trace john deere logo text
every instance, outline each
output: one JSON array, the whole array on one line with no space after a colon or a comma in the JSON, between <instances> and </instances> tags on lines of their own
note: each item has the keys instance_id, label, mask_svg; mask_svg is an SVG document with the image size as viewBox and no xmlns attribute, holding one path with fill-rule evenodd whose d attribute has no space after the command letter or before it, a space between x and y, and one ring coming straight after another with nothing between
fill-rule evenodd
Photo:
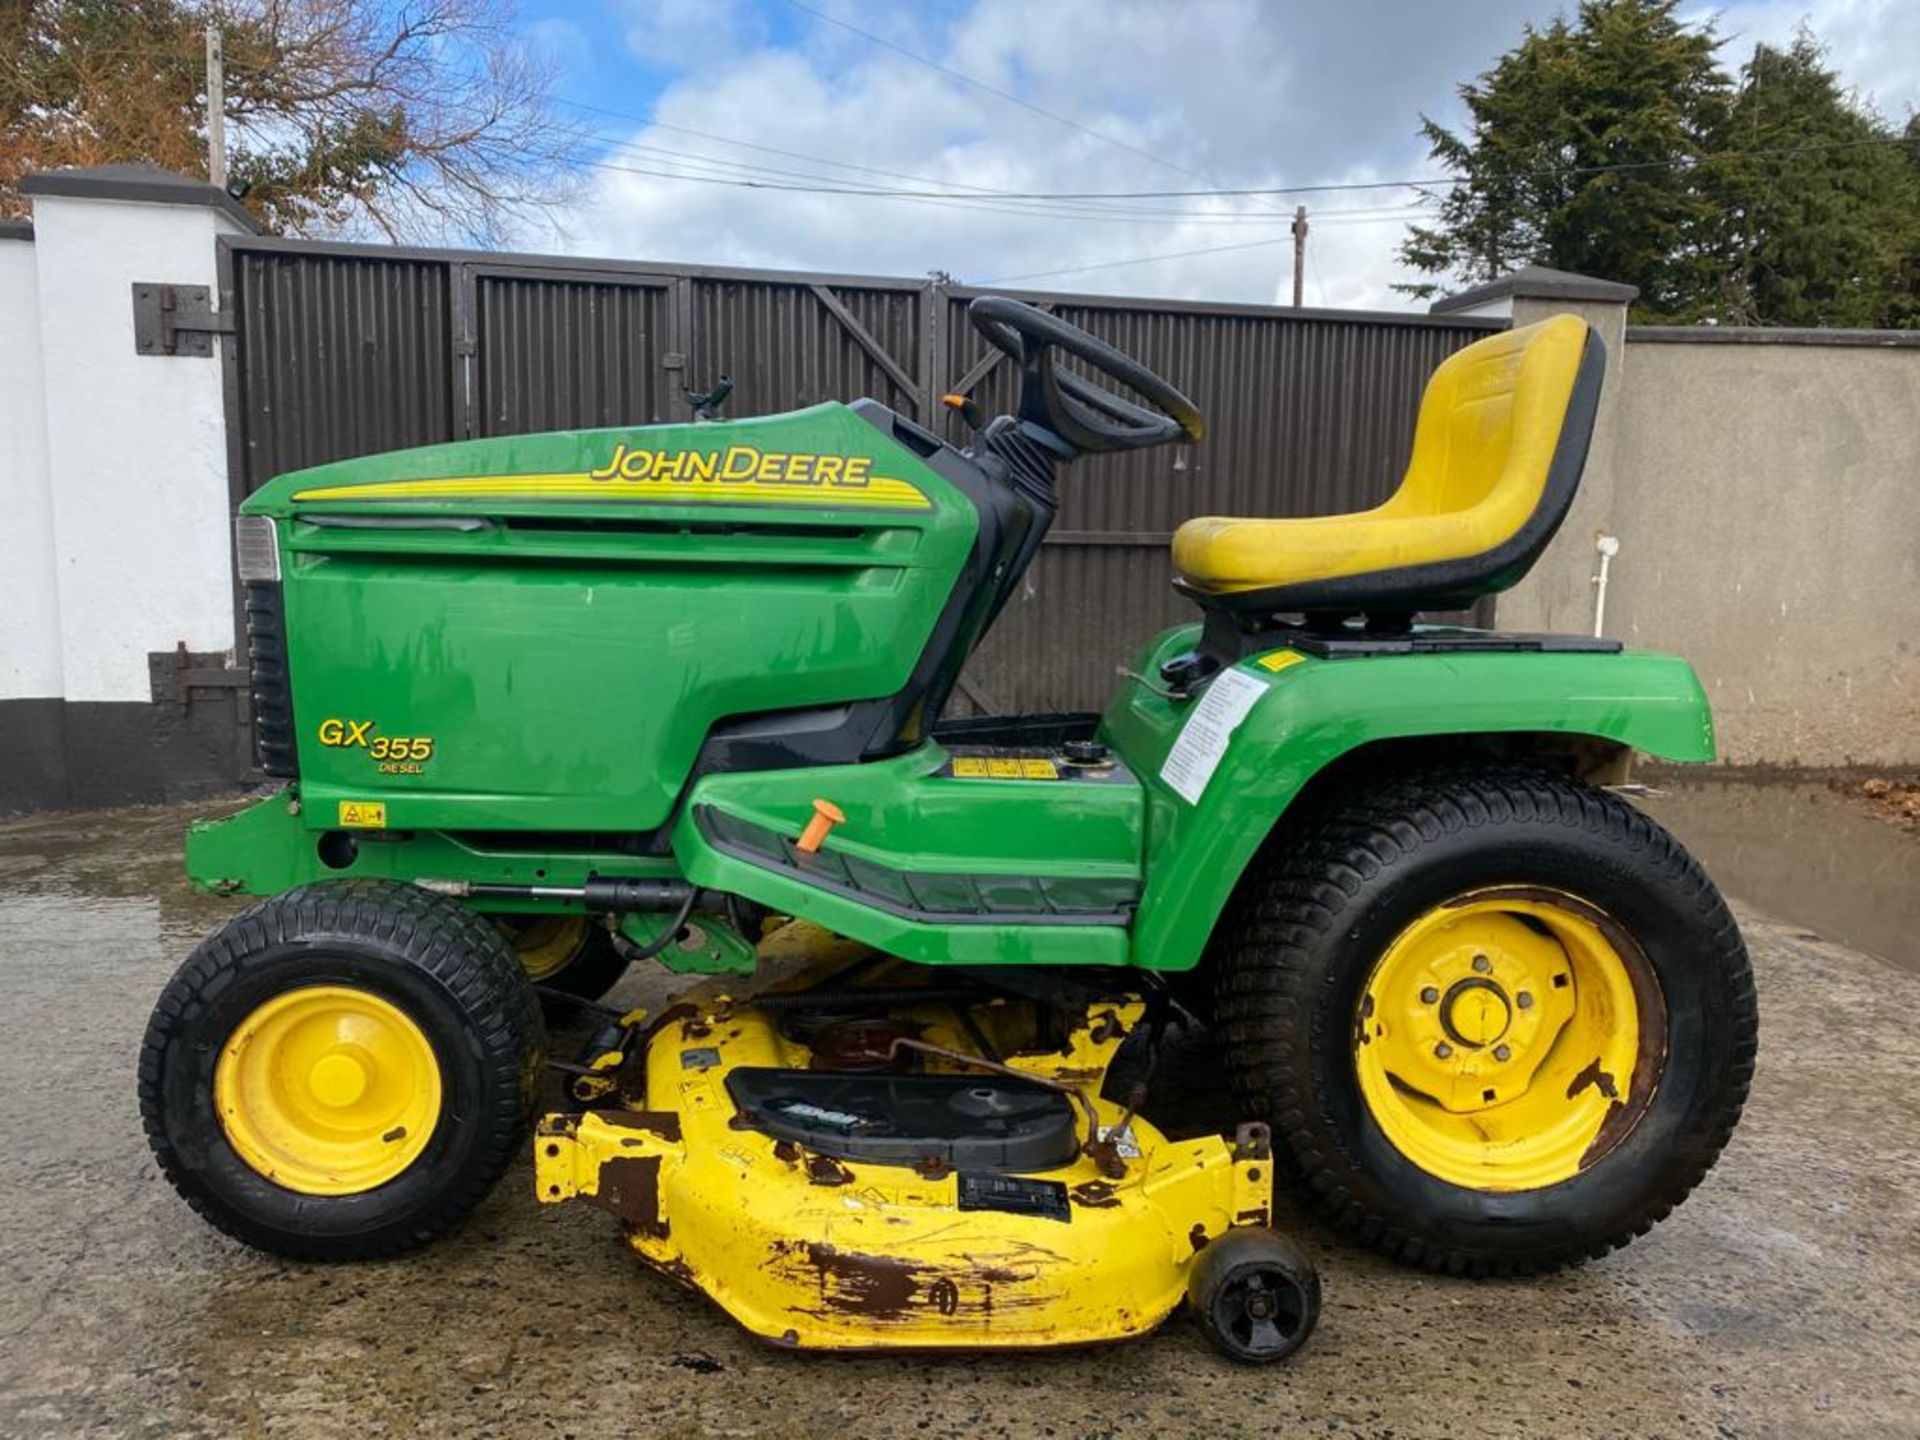
<instances>
[{"instance_id":1,"label":"john deere logo text","mask_svg":"<svg viewBox=\"0 0 1920 1440\"><path fill-rule=\"evenodd\" d=\"M608 464L588 473L592 481L639 481L699 483L826 486L865 489L873 482L870 457L764 451L755 446L736 445L720 450L666 452L619 445Z\"/></svg>"}]
</instances>

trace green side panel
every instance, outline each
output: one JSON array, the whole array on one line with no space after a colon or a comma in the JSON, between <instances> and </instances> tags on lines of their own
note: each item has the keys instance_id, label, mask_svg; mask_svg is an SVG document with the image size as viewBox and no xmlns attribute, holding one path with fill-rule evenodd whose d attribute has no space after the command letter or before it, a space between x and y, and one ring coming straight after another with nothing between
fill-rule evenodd
<instances>
[{"instance_id":1,"label":"green side panel","mask_svg":"<svg viewBox=\"0 0 1920 1440\"><path fill-rule=\"evenodd\" d=\"M678 866L670 859L648 859L614 851L481 848L436 831L355 835L350 851L340 849L341 836L326 838L303 825L297 791L289 787L225 819L193 822L186 836L186 868L196 891L226 895L271 895L308 882L349 878L379 878L410 882L425 878L501 884L579 886L594 874L638 878L678 878ZM665 946L655 960L678 973L752 973L757 963L754 947L716 914L696 914L685 937ZM578 903L551 899L520 901L492 898L470 903L488 913L579 911ZM639 945L652 941L672 918L662 912L626 916L621 930Z\"/></svg>"},{"instance_id":2,"label":"green side panel","mask_svg":"<svg viewBox=\"0 0 1920 1440\"><path fill-rule=\"evenodd\" d=\"M435 831L330 836L307 827L297 790L290 787L221 820L193 822L186 837L186 869L196 891L265 896L311 881L352 877L384 878L410 882L425 878L501 884L579 886L592 874L640 878L676 876L679 868L669 859L648 859L610 850L479 847L466 841ZM496 911L567 908L562 904L489 901L485 908ZM552 837L528 836L529 847Z\"/></svg>"},{"instance_id":3,"label":"green side panel","mask_svg":"<svg viewBox=\"0 0 1920 1440\"><path fill-rule=\"evenodd\" d=\"M719 424L560 433L465 442L343 462L275 479L242 508L277 518L305 822L317 829L339 825L341 803L383 803L387 829L640 831L665 822L710 725L727 716L888 696L904 685L969 554L979 522L970 502L909 450L837 403L782 416Z\"/></svg>"},{"instance_id":4,"label":"green side panel","mask_svg":"<svg viewBox=\"0 0 1920 1440\"><path fill-rule=\"evenodd\" d=\"M1173 972L1193 968L1243 869L1287 806L1316 773L1344 753L1373 741L1451 734L1534 733L1603 738L1673 761L1709 761L1715 752L1708 703L1692 668L1677 658L1651 654L1460 653L1318 660L1302 657L1271 672L1256 657L1234 669L1267 687L1232 731L1197 804L1189 802L1162 777L1162 766L1200 701L1174 701L1136 680L1120 693L1103 717L1101 733L1142 780L1146 796L1146 884L1133 932L1132 963ZM1162 634L1133 669L1143 676L1157 675L1163 662L1193 648L1198 627L1184 627Z\"/></svg>"},{"instance_id":5,"label":"green side panel","mask_svg":"<svg viewBox=\"0 0 1920 1440\"><path fill-rule=\"evenodd\" d=\"M316 854L316 838L301 822L296 794L289 786L223 819L191 821L185 839L185 868L194 889L205 894L267 896L321 877L327 870Z\"/></svg>"},{"instance_id":6,"label":"green side panel","mask_svg":"<svg viewBox=\"0 0 1920 1440\"><path fill-rule=\"evenodd\" d=\"M1015 917L952 922L915 918L819 885L796 871L741 856L717 844L698 817L718 814L793 839L803 832L819 798L836 806L847 818L828 835L821 854L891 876L905 875L924 892L945 877L963 877L991 892L995 876L1017 883L1041 876L1066 891L1136 896L1141 875L1142 790L1123 769L1102 780L955 777L944 749L930 742L903 756L863 765L705 776L697 783L673 834L673 847L688 878L701 885L734 892L904 958L930 964L1124 964L1128 953L1125 925L1068 923Z\"/></svg>"}]
</instances>

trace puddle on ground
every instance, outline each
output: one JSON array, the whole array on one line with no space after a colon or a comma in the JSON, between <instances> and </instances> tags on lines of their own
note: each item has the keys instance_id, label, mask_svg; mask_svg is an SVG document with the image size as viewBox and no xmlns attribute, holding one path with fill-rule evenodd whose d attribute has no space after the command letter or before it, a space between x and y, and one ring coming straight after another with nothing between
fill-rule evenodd
<instances>
[{"instance_id":1,"label":"puddle on ground","mask_svg":"<svg viewBox=\"0 0 1920 1440\"><path fill-rule=\"evenodd\" d=\"M1682 840L1705 866L1723 892L1778 919L1920 972L1920 837L1875 815L1860 801L1819 783L1731 780L1677 780L1666 774L1655 781L1659 793L1634 799Z\"/></svg>"}]
</instances>

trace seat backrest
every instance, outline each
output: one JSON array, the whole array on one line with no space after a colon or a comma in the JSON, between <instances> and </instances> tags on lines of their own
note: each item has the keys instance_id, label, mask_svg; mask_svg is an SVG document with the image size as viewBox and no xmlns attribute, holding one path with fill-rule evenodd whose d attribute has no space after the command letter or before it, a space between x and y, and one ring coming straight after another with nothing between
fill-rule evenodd
<instances>
[{"instance_id":1,"label":"seat backrest","mask_svg":"<svg viewBox=\"0 0 1920 1440\"><path fill-rule=\"evenodd\" d=\"M1401 486L1378 514L1414 518L1480 510L1474 523L1488 549L1515 535L1541 506L1588 344L1589 326L1577 316L1562 314L1531 325L1489 336L1453 354L1433 373L1424 391L1410 462ZM1574 417L1575 423L1592 423L1588 417Z\"/></svg>"},{"instance_id":2,"label":"seat backrest","mask_svg":"<svg viewBox=\"0 0 1920 1440\"><path fill-rule=\"evenodd\" d=\"M1604 345L1579 317L1565 314L1477 341L1447 359L1430 378L1420 407L1411 459L1397 491L1381 507L1351 515L1264 521L1203 517L1180 527L1174 547L1181 587L1212 612L1255 616L1259 624L1287 613L1342 619L1358 615L1400 623L1416 613L1464 609L1481 597L1508 589L1526 574L1564 520L1578 486L1597 414L1605 363Z\"/></svg>"}]
</instances>

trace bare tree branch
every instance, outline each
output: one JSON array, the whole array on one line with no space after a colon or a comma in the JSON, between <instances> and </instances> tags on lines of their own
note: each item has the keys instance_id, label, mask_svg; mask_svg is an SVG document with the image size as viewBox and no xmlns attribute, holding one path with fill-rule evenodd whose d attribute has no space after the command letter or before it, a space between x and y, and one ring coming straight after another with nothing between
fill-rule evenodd
<instances>
[{"instance_id":1,"label":"bare tree branch","mask_svg":"<svg viewBox=\"0 0 1920 1440\"><path fill-rule=\"evenodd\" d=\"M499 242L576 186L585 132L555 117L551 70L517 33L508 0L66 0L0 0L0 213L18 212L17 180L31 169L143 159L186 173L203 173L205 160L203 33L207 24L219 24L226 53L230 172L246 203L271 229L304 234L378 233L397 240Z\"/></svg>"}]
</instances>

